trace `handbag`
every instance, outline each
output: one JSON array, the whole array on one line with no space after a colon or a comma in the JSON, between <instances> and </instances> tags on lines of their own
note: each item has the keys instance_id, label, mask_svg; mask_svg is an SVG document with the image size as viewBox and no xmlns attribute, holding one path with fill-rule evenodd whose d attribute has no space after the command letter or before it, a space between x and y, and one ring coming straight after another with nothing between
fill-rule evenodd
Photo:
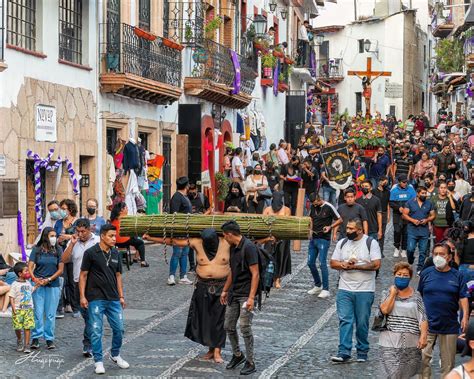
<instances>
[{"instance_id":1,"label":"handbag","mask_svg":"<svg viewBox=\"0 0 474 379\"><path fill-rule=\"evenodd\" d=\"M270 188L268 187L264 190L258 190L258 196L264 199L268 199L272 198L272 192Z\"/></svg>"},{"instance_id":2,"label":"handbag","mask_svg":"<svg viewBox=\"0 0 474 379\"><path fill-rule=\"evenodd\" d=\"M383 314L379 306L377 313L374 318L373 324L371 330L380 332L388 330L387 325L387 315Z\"/></svg>"}]
</instances>

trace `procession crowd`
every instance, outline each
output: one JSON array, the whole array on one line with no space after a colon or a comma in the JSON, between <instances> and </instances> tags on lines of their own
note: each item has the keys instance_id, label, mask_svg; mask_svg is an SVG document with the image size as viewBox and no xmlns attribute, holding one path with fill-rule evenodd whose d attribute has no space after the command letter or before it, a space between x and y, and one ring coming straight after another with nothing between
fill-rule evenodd
<instances>
[{"instance_id":1,"label":"procession crowd","mask_svg":"<svg viewBox=\"0 0 474 379\"><path fill-rule=\"evenodd\" d=\"M335 294L339 324L339 349L331 358L332 363L352 362L353 334L355 326L356 361L362 363L369 359L368 329L380 332L381 362L385 378L430 377L434 346L439 346L442 377L455 378L474 377L474 359L454 368L456 352L471 356L474 345L474 322L470 323L471 293L474 289L474 193L473 189L474 129L462 117L457 119L441 109L436 120L431 120L423 113L401 122L388 115L385 120L376 115L383 128L387 143L369 154L355 144L348 132L364 118L360 115L351 119L341 118L327 137L319 123L308 123L296 147L281 140L263 155L247 147L227 148L224 173L231 180L224 206L224 212L284 216L295 215L300 204L312 221L307 263L313 279L307 294L327 299ZM84 320L83 355L94 359L96 374L105 373L102 343L104 314L113 330L111 360L123 369L130 366L120 355L124 327L122 310L125 305L125 292L122 282L123 251L132 248L135 252L134 260L147 269L145 241L173 245L167 284L195 284L185 331L185 337L210 348L204 358L222 364L221 351L228 337L234 355L225 368L233 369L244 363L240 375L255 373L252 324L255 308L261 308L264 293L281 287L281 279L292 272L290 241L278 240L272 236L259 240L248 239L234 220L214 229L203 229L200 238L159 238L148 235L129 237L120 235L120 219L129 213L126 202L115 202L108 221L97 215L98 202L94 198L86 201L87 216L78 218L78 206L73 200L48 203L48 217L27 262L18 262L12 267L0 260L0 316L11 317L17 340L17 350L27 353L40 348L40 340L44 338L47 349L55 349L55 320L69 313ZM211 201L187 177L180 177L170 204L170 213L212 214ZM332 181L322 152L335 145L347 150L349 185L342 189ZM397 261L393 269L393 285L389 288L377 288L376 281L384 256L391 254ZM329 268L339 271L339 283L329 283L328 253L332 243L334 250L329 260ZM394 247L384 245L389 222L393 225ZM375 315L370 315L376 291L383 293ZM237 326L238 320L245 347L245 356L240 347ZM305 190L305 199L298 198L301 188ZM195 271L194 282L187 276Z\"/></svg>"}]
</instances>

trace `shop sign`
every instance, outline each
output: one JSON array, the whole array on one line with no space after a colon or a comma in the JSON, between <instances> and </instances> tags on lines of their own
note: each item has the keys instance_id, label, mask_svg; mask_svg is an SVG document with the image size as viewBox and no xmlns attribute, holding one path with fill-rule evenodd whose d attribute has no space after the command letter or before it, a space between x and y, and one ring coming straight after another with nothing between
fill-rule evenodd
<instances>
[{"instance_id":1,"label":"shop sign","mask_svg":"<svg viewBox=\"0 0 474 379\"><path fill-rule=\"evenodd\" d=\"M204 187L210 187L211 185L210 173L209 170L208 170L201 172L201 186Z\"/></svg>"},{"instance_id":2,"label":"shop sign","mask_svg":"<svg viewBox=\"0 0 474 379\"><path fill-rule=\"evenodd\" d=\"M6 174L6 156L2 154L0 156L0 176L5 176Z\"/></svg>"},{"instance_id":3,"label":"shop sign","mask_svg":"<svg viewBox=\"0 0 474 379\"><path fill-rule=\"evenodd\" d=\"M388 98L402 98L403 96L403 86L402 84L386 82L385 85L385 97Z\"/></svg>"},{"instance_id":4,"label":"shop sign","mask_svg":"<svg viewBox=\"0 0 474 379\"><path fill-rule=\"evenodd\" d=\"M57 133L56 112L56 108L51 106L43 105L36 105L36 122L35 141L40 141L57 142Z\"/></svg>"}]
</instances>

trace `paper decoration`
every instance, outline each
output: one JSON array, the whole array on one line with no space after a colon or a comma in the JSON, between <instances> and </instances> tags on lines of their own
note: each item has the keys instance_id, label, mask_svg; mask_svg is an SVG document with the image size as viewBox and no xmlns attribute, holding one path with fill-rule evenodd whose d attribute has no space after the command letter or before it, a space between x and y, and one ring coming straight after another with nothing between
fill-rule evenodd
<instances>
[{"instance_id":1,"label":"paper decoration","mask_svg":"<svg viewBox=\"0 0 474 379\"><path fill-rule=\"evenodd\" d=\"M18 211L17 216L17 227L18 245L20 249L21 253L22 261L25 262L27 261L27 257L24 243L24 239L22 222L22 218L21 211Z\"/></svg>"},{"instance_id":2,"label":"paper decoration","mask_svg":"<svg viewBox=\"0 0 474 379\"><path fill-rule=\"evenodd\" d=\"M34 160L34 174L35 196L35 211L39 230L43 224L42 213L41 182L41 168L44 168L48 171L52 172L56 170L61 166L63 162L66 163L68 173L73 186L74 195L79 195L80 191L79 184L80 176L77 176L73 168L72 162L68 158L62 159L59 155L57 161L53 164L51 164L51 159L54 153L54 149L50 149L46 158L42 158L37 154L27 149L27 158Z\"/></svg>"}]
</instances>

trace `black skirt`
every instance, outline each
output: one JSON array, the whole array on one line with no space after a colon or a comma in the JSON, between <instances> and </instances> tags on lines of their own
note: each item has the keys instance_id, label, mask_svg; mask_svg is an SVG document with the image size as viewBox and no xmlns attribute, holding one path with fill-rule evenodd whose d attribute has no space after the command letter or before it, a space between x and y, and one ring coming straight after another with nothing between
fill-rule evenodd
<instances>
[{"instance_id":1,"label":"black skirt","mask_svg":"<svg viewBox=\"0 0 474 379\"><path fill-rule=\"evenodd\" d=\"M282 278L287 275L291 274L291 255L290 246L291 240L280 240L274 245L273 250L273 256L275 263L275 273L274 278Z\"/></svg>"},{"instance_id":2,"label":"black skirt","mask_svg":"<svg viewBox=\"0 0 474 379\"><path fill-rule=\"evenodd\" d=\"M212 348L222 348L225 346L226 334L224 329L225 313L225 306L220 304L220 297L226 280L218 281L214 280L210 281L199 280L195 286L188 314L185 336L191 340L205 346Z\"/></svg>"}]
</instances>

